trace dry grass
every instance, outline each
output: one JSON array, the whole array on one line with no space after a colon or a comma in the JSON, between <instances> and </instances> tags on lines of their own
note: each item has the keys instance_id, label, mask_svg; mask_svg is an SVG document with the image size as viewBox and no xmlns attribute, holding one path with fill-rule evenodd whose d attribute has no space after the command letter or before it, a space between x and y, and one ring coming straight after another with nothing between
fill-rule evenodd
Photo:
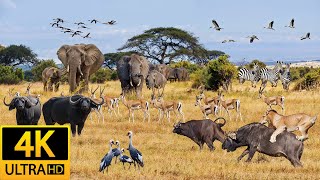
<instances>
[{"instance_id":1,"label":"dry grass","mask_svg":"<svg viewBox=\"0 0 320 180\"><path fill-rule=\"evenodd\" d=\"M309 130L309 138L305 143L305 149L302 158L303 168L294 168L286 158L273 158L257 153L251 163L237 162L236 158L241 154L243 148L231 153L222 150L220 141L214 143L216 148L215 152L210 152L207 147L201 152L196 144L187 138L172 133L173 122L169 123L165 120L161 125L157 121L157 110L151 109L151 123L142 123L142 113L136 113L136 123L128 123L128 115L124 106L120 102L121 117L112 117L105 111L104 115L106 122L98 124L95 113L93 122L88 118L82 136L71 139L71 179L78 179L320 179L320 155L319 122ZM128 139L126 135L129 130L134 131L133 143L143 154L145 166L141 171L137 171L133 168L124 171L122 165L113 163L107 175L98 172L100 160L108 150L107 142L111 139L120 140L122 147L128 147ZM233 92L225 95L226 98L239 98L241 102L241 108L244 122L231 120L222 128L226 131L235 130L239 127L248 123L258 121L266 110L266 106L258 96L257 89L247 88L251 85L247 82L242 86L235 83ZM277 89L267 89L266 95L284 95L286 99L286 114L302 112L313 115L320 112L320 98L319 91L313 92L282 92L279 86ZM192 85L188 83L168 83L165 92L165 99L178 99L182 101L186 120L203 118L199 108L194 106L197 90L187 94L186 90ZM0 108L1 117L0 124L15 124L15 111L9 111L3 104ZM49 93L42 92L42 86L39 82L32 86L31 92L41 94L41 102L43 103L53 96L59 96L61 92ZM120 82L108 82L105 92L109 95L120 95ZM8 86L1 85L1 100L7 93ZM24 92L27 84L13 86L20 92ZM149 99L151 91L144 89L144 97ZM68 86L64 85L61 89L67 93ZM215 96L215 92L205 92L209 96ZM44 124L42 116L39 124ZM235 118L235 112L231 113Z\"/></svg>"}]
</instances>

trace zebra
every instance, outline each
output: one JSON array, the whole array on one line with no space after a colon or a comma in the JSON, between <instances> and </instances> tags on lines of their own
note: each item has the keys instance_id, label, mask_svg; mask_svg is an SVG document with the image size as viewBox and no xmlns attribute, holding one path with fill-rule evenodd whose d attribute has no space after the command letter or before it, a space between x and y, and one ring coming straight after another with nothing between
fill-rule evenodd
<instances>
[{"instance_id":1,"label":"zebra","mask_svg":"<svg viewBox=\"0 0 320 180\"><path fill-rule=\"evenodd\" d=\"M262 91L265 88L268 81L271 83L272 87L276 87L279 79L279 73L281 69L282 71L282 62L278 61L277 62L273 69L264 68L260 69L260 77L262 84L261 82Z\"/></svg>"},{"instance_id":2,"label":"zebra","mask_svg":"<svg viewBox=\"0 0 320 180\"><path fill-rule=\"evenodd\" d=\"M286 63L285 66L286 66L280 74L279 74L281 82L282 82L283 88L283 89L288 90L289 90L289 86L291 81L290 72L290 67L291 63Z\"/></svg>"},{"instance_id":3,"label":"zebra","mask_svg":"<svg viewBox=\"0 0 320 180\"><path fill-rule=\"evenodd\" d=\"M241 68L238 73L239 81L240 84L243 84L247 79L247 81L251 81L252 85L252 87L256 88L256 83L260 80L259 71L260 68L258 64L254 62L253 67L253 69Z\"/></svg>"}]
</instances>

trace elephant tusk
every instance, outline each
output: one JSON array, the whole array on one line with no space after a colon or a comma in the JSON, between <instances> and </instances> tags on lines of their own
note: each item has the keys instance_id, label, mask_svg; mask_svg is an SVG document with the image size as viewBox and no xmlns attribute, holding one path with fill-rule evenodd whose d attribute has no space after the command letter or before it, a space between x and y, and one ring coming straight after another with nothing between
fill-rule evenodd
<instances>
[{"instance_id":1,"label":"elephant tusk","mask_svg":"<svg viewBox=\"0 0 320 180\"><path fill-rule=\"evenodd\" d=\"M132 78L130 78L130 84L133 88Z\"/></svg>"},{"instance_id":2,"label":"elephant tusk","mask_svg":"<svg viewBox=\"0 0 320 180\"><path fill-rule=\"evenodd\" d=\"M139 87L141 83L141 79L139 79L139 83L138 83L137 87Z\"/></svg>"},{"instance_id":3,"label":"elephant tusk","mask_svg":"<svg viewBox=\"0 0 320 180\"><path fill-rule=\"evenodd\" d=\"M77 68L81 76L83 76L83 74L79 65L78 68Z\"/></svg>"},{"instance_id":4,"label":"elephant tusk","mask_svg":"<svg viewBox=\"0 0 320 180\"><path fill-rule=\"evenodd\" d=\"M67 71L69 74L70 69L69 64L67 67Z\"/></svg>"}]
</instances>

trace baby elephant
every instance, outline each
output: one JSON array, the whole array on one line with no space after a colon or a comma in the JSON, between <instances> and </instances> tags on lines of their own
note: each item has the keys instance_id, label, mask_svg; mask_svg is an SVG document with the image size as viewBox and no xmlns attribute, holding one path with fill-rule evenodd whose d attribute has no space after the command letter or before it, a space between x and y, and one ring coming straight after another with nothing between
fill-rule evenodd
<instances>
[{"instance_id":1,"label":"baby elephant","mask_svg":"<svg viewBox=\"0 0 320 180\"><path fill-rule=\"evenodd\" d=\"M42 79L44 86L44 91L53 91L53 89L56 93L59 89L60 81L61 77L67 72L65 70L61 70L57 68L53 67L48 67L44 69L42 73ZM53 88L54 85L54 90Z\"/></svg>"}]
</instances>

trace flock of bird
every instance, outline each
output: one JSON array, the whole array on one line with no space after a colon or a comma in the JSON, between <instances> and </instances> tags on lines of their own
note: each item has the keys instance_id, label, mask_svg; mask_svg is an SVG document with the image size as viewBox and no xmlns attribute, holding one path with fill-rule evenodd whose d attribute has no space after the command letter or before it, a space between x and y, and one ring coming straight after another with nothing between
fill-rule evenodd
<instances>
[{"instance_id":1,"label":"flock of bird","mask_svg":"<svg viewBox=\"0 0 320 180\"><path fill-rule=\"evenodd\" d=\"M225 29L220 27L216 20L212 20L212 25L214 25L209 28L212 28L218 31ZM268 25L267 27L263 27L266 29L275 30L273 27L274 25L274 21L271 21ZM250 36L246 37L250 39L250 43L253 43L254 39L259 40L259 38L255 35ZM286 26L284 27L295 28L295 23L294 25L295 21L294 18L290 21L289 26ZM301 37L300 40L310 39L310 32L308 32L305 36ZM223 40L222 43L233 42L235 42L235 40L230 39L228 40Z\"/></svg>"},{"instance_id":2,"label":"flock of bird","mask_svg":"<svg viewBox=\"0 0 320 180\"><path fill-rule=\"evenodd\" d=\"M76 30L74 29L68 28L62 25L64 25L68 23L64 20L60 18L55 18L51 24L50 22L51 27L54 27L62 30L60 31L64 33L68 33L72 36L71 37L79 36L83 38L91 38L90 35L91 33L89 32L85 33L82 31L80 30L86 30L90 29L86 23L82 22L78 22L72 23L76 25L77 25ZM117 21L113 20L106 22L101 22L96 19L92 19L87 21L91 24L95 24L100 23L106 25L115 25ZM84 34L86 35L81 35Z\"/></svg>"},{"instance_id":3,"label":"flock of bird","mask_svg":"<svg viewBox=\"0 0 320 180\"><path fill-rule=\"evenodd\" d=\"M136 163L138 167L140 170L140 166L143 167L144 165L142 154L140 151L135 148L132 144L132 140L133 132L131 131L129 131L127 135L129 138L129 148L128 148L131 158L129 156L123 155L124 151L125 151L124 148L120 149L120 142L118 141L117 140L115 144L114 142L115 141L111 139L109 142L110 149L106 155L101 159L99 171L104 173L105 168L106 169L108 173L108 168L111 164L113 158L117 159L115 161L116 164L118 156L120 156L119 159L123 164L123 166L125 170L125 166L124 164L126 163L130 164L129 168L130 168L132 163L133 163L135 168L136 168ZM116 145L118 147L116 148L112 148L112 145Z\"/></svg>"}]
</instances>

